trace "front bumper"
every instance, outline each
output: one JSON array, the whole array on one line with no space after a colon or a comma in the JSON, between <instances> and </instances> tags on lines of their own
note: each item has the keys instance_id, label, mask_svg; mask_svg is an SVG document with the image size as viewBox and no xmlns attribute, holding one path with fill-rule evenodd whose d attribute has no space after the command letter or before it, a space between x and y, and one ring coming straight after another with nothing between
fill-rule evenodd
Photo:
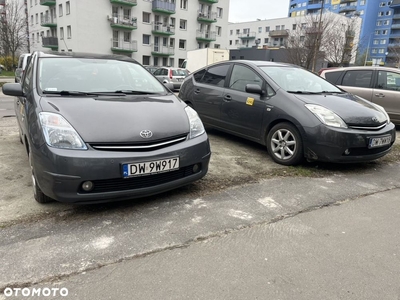
<instances>
[{"instance_id":1,"label":"front bumper","mask_svg":"<svg viewBox=\"0 0 400 300\"><path fill-rule=\"evenodd\" d=\"M33 152L33 162L38 184L44 194L60 202L77 203L96 203L148 196L167 191L193 182L205 176L207 172L211 153L208 138L206 133L198 137L165 148L147 152L136 152L102 151L91 149L85 151L57 149L45 145ZM179 170L151 175L136 177L122 178L122 164L142 162L164 159L177 156L180 158L180 166ZM90 192L86 192L81 188L84 181L90 181L94 183L94 187ZM200 166L199 170L194 172L192 167L196 164Z\"/></svg>"},{"instance_id":2,"label":"front bumper","mask_svg":"<svg viewBox=\"0 0 400 300\"><path fill-rule=\"evenodd\" d=\"M329 127L321 124L315 127L304 127L305 137L303 137L305 157L310 160L345 163L366 162L377 159L389 153L396 138L396 129L394 124L391 123L379 130L370 130L348 129ZM391 143L382 147L368 148L370 138L386 136L391 135Z\"/></svg>"}]
</instances>

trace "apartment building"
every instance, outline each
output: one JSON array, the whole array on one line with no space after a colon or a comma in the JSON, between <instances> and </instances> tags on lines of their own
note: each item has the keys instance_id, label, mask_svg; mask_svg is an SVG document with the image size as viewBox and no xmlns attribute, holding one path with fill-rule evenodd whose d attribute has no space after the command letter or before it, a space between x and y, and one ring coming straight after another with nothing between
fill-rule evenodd
<instances>
[{"instance_id":1,"label":"apartment building","mask_svg":"<svg viewBox=\"0 0 400 300\"><path fill-rule=\"evenodd\" d=\"M88 52L110 54L122 54L132 57L144 65L167 66L178 67L186 58L186 51L199 48L227 48L227 42L226 34L228 23L229 1L209 0L91 0L80 1L69 0L27 0L29 31L29 35L31 50Z\"/></svg>"},{"instance_id":2,"label":"apartment building","mask_svg":"<svg viewBox=\"0 0 400 300\"><path fill-rule=\"evenodd\" d=\"M359 16L362 20L362 24L360 34L360 49L359 54L365 55L365 59L376 64L383 64L399 67L400 53L400 0L387 1L381 0L290 0L288 16L292 17L303 16L309 14L319 13L322 8L325 11L329 11L349 17Z\"/></svg>"}]
</instances>

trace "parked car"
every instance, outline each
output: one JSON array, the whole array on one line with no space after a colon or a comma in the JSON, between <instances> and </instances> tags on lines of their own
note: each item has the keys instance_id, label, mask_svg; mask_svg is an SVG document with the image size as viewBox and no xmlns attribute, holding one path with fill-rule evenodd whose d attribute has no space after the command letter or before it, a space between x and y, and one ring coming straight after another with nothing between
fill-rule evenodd
<instances>
[{"instance_id":1,"label":"parked car","mask_svg":"<svg viewBox=\"0 0 400 300\"><path fill-rule=\"evenodd\" d=\"M159 67L153 66L144 66L149 72L153 74L155 70L156 71Z\"/></svg>"},{"instance_id":2,"label":"parked car","mask_svg":"<svg viewBox=\"0 0 400 300\"><path fill-rule=\"evenodd\" d=\"M172 83L173 85L173 89L175 90L179 90L183 81L188 74L188 73L185 69L177 68L166 67L162 67L158 69L152 74L161 82L164 83Z\"/></svg>"},{"instance_id":3,"label":"parked car","mask_svg":"<svg viewBox=\"0 0 400 300\"><path fill-rule=\"evenodd\" d=\"M42 204L53 199L63 202L93 203L146 196L170 190L195 181L206 175L210 157L209 140L202 123L196 112L179 99L159 82L135 60L124 56L66 53L48 54L40 52L35 52L27 69L22 83L8 83L3 86L3 94L16 97L15 107L21 139L27 150L31 168L35 199Z\"/></svg>"},{"instance_id":4,"label":"parked car","mask_svg":"<svg viewBox=\"0 0 400 300\"><path fill-rule=\"evenodd\" d=\"M361 66L359 67L353 67L339 68L323 70L320 75L322 77L332 83L349 92L380 105L385 108L393 123L400 125L400 70L394 68L375 66Z\"/></svg>"},{"instance_id":5,"label":"parked car","mask_svg":"<svg viewBox=\"0 0 400 300\"><path fill-rule=\"evenodd\" d=\"M294 165L300 163L303 159L336 162L362 162L374 160L385 155L390 151L396 136L395 127L382 107L366 100L343 91L315 74L294 65L261 61L236 60L214 64L193 73L184 81L178 96L196 110L205 125L266 145L268 151L275 162L285 165Z\"/></svg>"},{"instance_id":6,"label":"parked car","mask_svg":"<svg viewBox=\"0 0 400 300\"><path fill-rule=\"evenodd\" d=\"M31 54L27 53L23 54L21 54L18 60L18 64L16 69L15 72L15 83L20 82L30 58Z\"/></svg>"}]
</instances>

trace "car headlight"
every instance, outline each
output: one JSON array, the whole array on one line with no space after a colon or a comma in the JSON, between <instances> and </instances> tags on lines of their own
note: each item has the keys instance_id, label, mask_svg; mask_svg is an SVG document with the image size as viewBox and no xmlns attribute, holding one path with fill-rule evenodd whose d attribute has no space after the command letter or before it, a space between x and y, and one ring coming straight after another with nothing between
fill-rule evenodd
<instances>
[{"instance_id":1,"label":"car headlight","mask_svg":"<svg viewBox=\"0 0 400 300\"><path fill-rule=\"evenodd\" d=\"M385 115L387 120L387 124L391 123L390 122L390 118L386 111L383 107L379 105L374 103L375 107L376 107Z\"/></svg>"},{"instance_id":2,"label":"car headlight","mask_svg":"<svg viewBox=\"0 0 400 300\"><path fill-rule=\"evenodd\" d=\"M190 126L190 139L191 139L203 134L205 131L203 124L196 111L190 107L188 105L185 109L185 111L188 117Z\"/></svg>"},{"instance_id":3,"label":"car headlight","mask_svg":"<svg viewBox=\"0 0 400 300\"><path fill-rule=\"evenodd\" d=\"M65 149L69 149L88 150L85 144L74 128L68 123L68 121L58 114L46 112L40 112L39 115L40 122L42 127L45 139L47 144L52 147Z\"/></svg>"},{"instance_id":4,"label":"car headlight","mask_svg":"<svg viewBox=\"0 0 400 300\"><path fill-rule=\"evenodd\" d=\"M306 104L305 106L324 124L328 126L344 128L348 128L346 124L337 114L326 108L318 105L310 104Z\"/></svg>"}]
</instances>

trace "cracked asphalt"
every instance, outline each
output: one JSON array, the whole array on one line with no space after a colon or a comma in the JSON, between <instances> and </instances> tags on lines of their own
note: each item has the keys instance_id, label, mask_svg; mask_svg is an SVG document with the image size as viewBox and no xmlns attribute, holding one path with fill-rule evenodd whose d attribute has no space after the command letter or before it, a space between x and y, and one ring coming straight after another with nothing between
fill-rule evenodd
<instances>
[{"instance_id":1,"label":"cracked asphalt","mask_svg":"<svg viewBox=\"0 0 400 300\"><path fill-rule=\"evenodd\" d=\"M56 203L41 206L33 200L27 158L19 142L15 118L0 119L0 292L10 288L66 287L69 291L69 297L54 297L49 299L392 299L399 296L399 275L398 202L400 198L399 148L383 159L361 165L305 164L295 168L283 167L273 163L262 146L213 131L209 133L213 153L209 174L201 181L174 191L143 199L98 205L73 206ZM0 294L0 299L14 298Z\"/></svg>"}]
</instances>

